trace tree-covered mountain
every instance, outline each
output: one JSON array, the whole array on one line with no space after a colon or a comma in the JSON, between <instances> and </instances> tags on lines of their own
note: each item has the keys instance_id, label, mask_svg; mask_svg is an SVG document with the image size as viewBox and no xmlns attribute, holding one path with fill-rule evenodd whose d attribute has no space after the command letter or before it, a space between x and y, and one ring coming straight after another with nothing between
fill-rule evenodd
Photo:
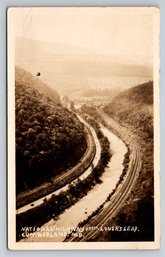
<instances>
[{"instance_id":1,"label":"tree-covered mountain","mask_svg":"<svg viewBox=\"0 0 165 257\"><path fill-rule=\"evenodd\" d=\"M16 69L15 95L16 97L15 101L16 123L16 172L17 194L23 191L34 187L50 179L76 163L82 156L86 148L86 138L84 129L84 125L80 122L75 114L62 106L60 102L58 94L30 74L20 69Z\"/></svg>"},{"instance_id":2,"label":"tree-covered mountain","mask_svg":"<svg viewBox=\"0 0 165 257\"><path fill-rule=\"evenodd\" d=\"M121 93L112 100L110 104L105 107L104 110L113 118L124 125L125 124L127 124L134 128L138 131L140 136L143 134L151 139L153 135L153 83L151 80L150 82L139 85L129 89Z\"/></svg>"},{"instance_id":3,"label":"tree-covered mountain","mask_svg":"<svg viewBox=\"0 0 165 257\"><path fill-rule=\"evenodd\" d=\"M15 70L15 80L17 84L27 85L25 86L28 87L35 89L40 91L39 92L49 97L55 104L60 103L60 98L56 91L48 86L39 79L38 78L36 73L36 76L34 76L29 72L28 72L23 69L19 67L16 67Z\"/></svg>"}]
</instances>

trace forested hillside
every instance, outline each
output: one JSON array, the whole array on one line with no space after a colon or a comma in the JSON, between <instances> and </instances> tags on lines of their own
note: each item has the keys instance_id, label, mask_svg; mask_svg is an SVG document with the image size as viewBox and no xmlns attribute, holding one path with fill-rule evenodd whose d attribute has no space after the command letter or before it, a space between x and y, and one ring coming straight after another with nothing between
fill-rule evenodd
<instances>
[{"instance_id":1,"label":"forested hillside","mask_svg":"<svg viewBox=\"0 0 165 257\"><path fill-rule=\"evenodd\" d=\"M85 151L86 147L86 140L84 126L78 119L76 115L63 107L60 103L58 94L44 85L38 80L35 86L32 85L33 78L30 74L20 70L16 70L16 77L15 91L16 95L16 171L17 194L27 189L32 188L50 179L76 163L81 157Z\"/></svg>"},{"instance_id":2,"label":"forested hillside","mask_svg":"<svg viewBox=\"0 0 165 257\"><path fill-rule=\"evenodd\" d=\"M141 153L141 169L139 173L135 184L129 198L113 221L113 225L124 226L138 226L138 233L122 232L119 233L115 232L111 233L106 231L99 240L116 241L154 241L154 168L153 158L154 156L153 131L153 82L150 82L134 87L116 96L109 105L104 108L105 112L114 119L118 121L118 123L132 131L134 135L134 139L140 147Z\"/></svg>"},{"instance_id":3,"label":"forested hillside","mask_svg":"<svg viewBox=\"0 0 165 257\"><path fill-rule=\"evenodd\" d=\"M135 128L137 133L138 131L140 136L142 136L152 138L153 136L153 86L153 82L150 81L150 82L140 85L134 87L121 93L112 100L111 103L104 108L105 112L107 112L110 116L124 125L125 124L129 124L132 128L133 129Z\"/></svg>"},{"instance_id":4,"label":"forested hillside","mask_svg":"<svg viewBox=\"0 0 165 257\"><path fill-rule=\"evenodd\" d=\"M20 84L25 85L34 89L39 90L39 92L45 94L43 95L49 96L52 101L57 104L58 103L60 103L60 98L56 91L51 88L40 80L37 76L32 76L32 74L31 73L24 70L19 67L16 67L15 70L15 78L16 82ZM42 77L42 74L41 75Z\"/></svg>"}]
</instances>

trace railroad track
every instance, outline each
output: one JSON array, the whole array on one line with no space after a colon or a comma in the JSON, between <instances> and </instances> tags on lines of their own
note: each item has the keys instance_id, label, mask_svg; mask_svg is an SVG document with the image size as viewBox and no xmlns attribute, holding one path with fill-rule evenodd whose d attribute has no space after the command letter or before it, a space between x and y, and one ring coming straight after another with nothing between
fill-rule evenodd
<instances>
[{"instance_id":1,"label":"railroad track","mask_svg":"<svg viewBox=\"0 0 165 257\"><path fill-rule=\"evenodd\" d=\"M75 242L85 242L91 240L92 240L102 231L104 231L104 227L108 226L108 224L117 213L126 201L129 195L132 190L141 167L141 155L139 147L137 144L130 135L130 133L124 128L119 125L114 121L107 116L103 111L98 112L106 122L110 123L110 127L114 125L115 129L116 130L120 133L123 138L123 140L129 144L131 151L130 160L127 175L124 181L121 185L117 192L117 193L109 202L108 206L102 210L99 214L92 218L83 228L83 232L81 237L72 236L72 237L66 240L66 241ZM92 230L89 230L89 226L90 227L96 228Z\"/></svg>"},{"instance_id":2,"label":"railroad track","mask_svg":"<svg viewBox=\"0 0 165 257\"><path fill-rule=\"evenodd\" d=\"M88 162L89 157L92 151L96 152L96 149L94 141L94 137L92 133L94 133L93 129L78 115L77 115L80 120L85 123L85 128L87 136L87 144L88 146L83 156L77 165L76 165L72 168L67 170L64 174L62 174L53 180L54 188L52 192L47 193L43 194L37 199L32 200L24 204L18 205L17 210L17 214L23 212L25 208L27 210L35 207L37 203L33 203L39 201L40 197L42 199L46 197L47 195L52 193L57 190L58 190L74 180L78 177L85 172L85 170L89 167L95 156L95 154L93 155L92 160L90 160L88 165L80 172L76 172L82 168L83 163ZM52 183L47 182L47 183L42 184L39 188L36 188L30 191L22 193L17 197L17 201L18 203L24 201L21 199L24 199L30 195L32 195L38 192L40 192L47 189Z\"/></svg>"}]
</instances>

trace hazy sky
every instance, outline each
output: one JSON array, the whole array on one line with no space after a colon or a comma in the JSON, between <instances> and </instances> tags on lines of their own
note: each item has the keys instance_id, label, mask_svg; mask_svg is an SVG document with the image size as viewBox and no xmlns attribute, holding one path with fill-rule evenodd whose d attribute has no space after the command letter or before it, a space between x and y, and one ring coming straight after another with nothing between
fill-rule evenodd
<instances>
[{"instance_id":1,"label":"hazy sky","mask_svg":"<svg viewBox=\"0 0 165 257\"><path fill-rule=\"evenodd\" d=\"M150 8L140 9L134 8L130 9L124 8L117 9L111 8L17 8L12 11L15 27L15 36L23 37L68 44L75 45L91 49L100 54L132 59L143 64L152 62L153 46L153 15L154 9Z\"/></svg>"}]
</instances>

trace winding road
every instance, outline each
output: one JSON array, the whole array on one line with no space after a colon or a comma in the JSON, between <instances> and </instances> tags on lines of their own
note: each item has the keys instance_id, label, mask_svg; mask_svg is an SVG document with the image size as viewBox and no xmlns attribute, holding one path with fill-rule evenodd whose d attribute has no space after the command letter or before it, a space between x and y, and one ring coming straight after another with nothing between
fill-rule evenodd
<instances>
[{"instance_id":1,"label":"winding road","mask_svg":"<svg viewBox=\"0 0 165 257\"><path fill-rule=\"evenodd\" d=\"M108 224L112 219L118 212L122 206L123 206L131 192L135 183L141 167L141 155L140 150L138 144L134 141L133 137L129 131L125 128L121 126L115 121L108 116L101 108L98 112L105 122L106 122L107 126L111 128L116 131L120 135L124 142L126 142L129 146L131 150L130 159L127 174L124 180L114 196L110 200L99 214L93 217L83 228L82 238L75 235L65 241L76 242L84 242L95 239L96 236L104 230L104 227L108 226ZM94 228L90 230L89 231L89 227Z\"/></svg>"},{"instance_id":2,"label":"winding road","mask_svg":"<svg viewBox=\"0 0 165 257\"><path fill-rule=\"evenodd\" d=\"M77 165L76 165L71 169L62 174L53 180L53 184L56 186L54 190L48 194L48 193L36 200L24 205L17 209L16 213L18 214L22 213L39 205L42 204L45 198L48 199L53 195L51 194L58 194L62 191L63 191L67 190L69 183L72 182L78 178L82 178L81 177L83 173L83 179L91 172L92 166L90 170L89 165L90 167L92 161L93 165L93 168L98 164L99 158L101 150L100 148L100 144L95 131L90 125L77 114L78 117L80 121L84 123L86 131L87 131L87 139L88 143L87 144L88 146L83 156ZM31 195L39 191L40 190L46 190L50 183L46 183L37 188L34 189L29 192L25 192L19 196L18 201L26 197L30 194ZM81 171L83 172L77 172L82 166L83 162L84 163L88 161L86 168ZM91 161L89 158L93 150L94 150L95 153Z\"/></svg>"}]
</instances>

